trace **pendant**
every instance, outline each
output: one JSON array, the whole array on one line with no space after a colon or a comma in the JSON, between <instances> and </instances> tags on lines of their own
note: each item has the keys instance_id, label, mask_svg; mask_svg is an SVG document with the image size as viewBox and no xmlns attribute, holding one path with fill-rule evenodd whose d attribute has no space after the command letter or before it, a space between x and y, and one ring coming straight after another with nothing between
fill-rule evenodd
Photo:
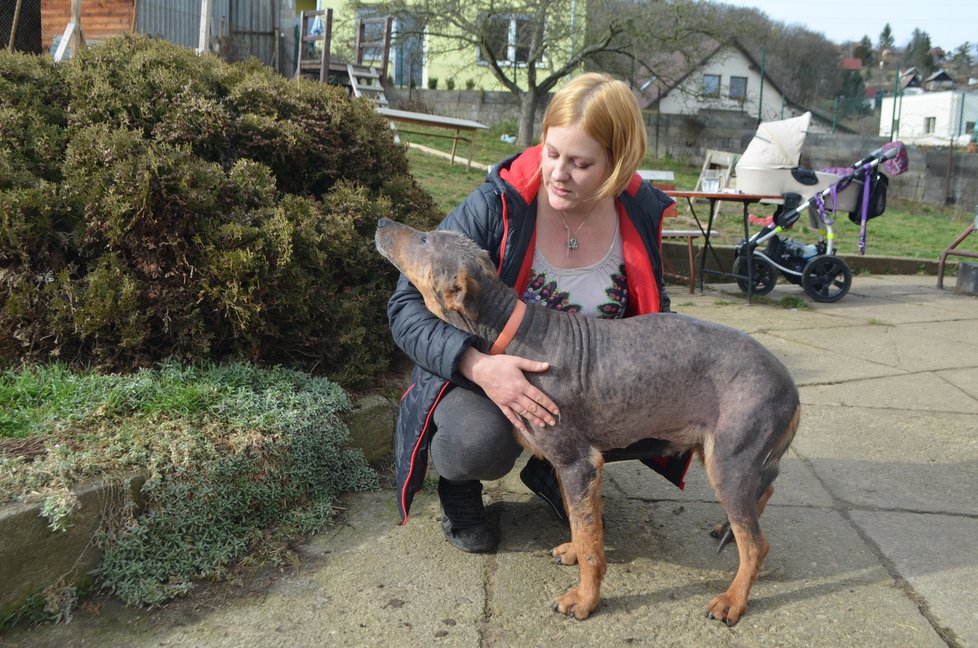
<instances>
[{"instance_id":1,"label":"pendant","mask_svg":"<svg viewBox=\"0 0 978 648\"><path fill-rule=\"evenodd\" d=\"M568 250L574 250L578 249L579 245L577 239L572 234L568 239L567 244Z\"/></svg>"}]
</instances>

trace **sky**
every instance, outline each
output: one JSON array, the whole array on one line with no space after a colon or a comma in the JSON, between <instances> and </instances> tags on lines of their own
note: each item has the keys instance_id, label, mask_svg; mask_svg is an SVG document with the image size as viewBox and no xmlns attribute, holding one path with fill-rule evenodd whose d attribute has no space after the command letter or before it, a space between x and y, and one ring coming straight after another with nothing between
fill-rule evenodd
<instances>
[{"instance_id":1,"label":"sky","mask_svg":"<svg viewBox=\"0 0 978 648\"><path fill-rule=\"evenodd\" d=\"M902 48L908 43L915 27L930 35L931 44L952 52L961 44L969 41L972 45L972 55L976 54L974 48L978 41L978 4L971 0L807 0L717 0L725 4L755 8L767 14L770 19L790 25L800 25L811 31L820 33L833 42L859 41L867 34L875 47L884 25L889 22L897 48Z\"/></svg>"}]
</instances>

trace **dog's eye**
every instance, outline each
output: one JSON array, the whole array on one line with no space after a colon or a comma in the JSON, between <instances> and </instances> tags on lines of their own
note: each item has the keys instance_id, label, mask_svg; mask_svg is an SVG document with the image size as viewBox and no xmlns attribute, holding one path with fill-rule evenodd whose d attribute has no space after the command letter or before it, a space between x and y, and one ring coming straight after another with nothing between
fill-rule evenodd
<instances>
[{"instance_id":1,"label":"dog's eye","mask_svg":"<svg viewBox=\"0 0 978 648\"><path fill-rule=\"evenodd\" d=\"M425 235L421 235L420 239L423 244L427 243L427 236Z\"/></svg>"}]
</instances>

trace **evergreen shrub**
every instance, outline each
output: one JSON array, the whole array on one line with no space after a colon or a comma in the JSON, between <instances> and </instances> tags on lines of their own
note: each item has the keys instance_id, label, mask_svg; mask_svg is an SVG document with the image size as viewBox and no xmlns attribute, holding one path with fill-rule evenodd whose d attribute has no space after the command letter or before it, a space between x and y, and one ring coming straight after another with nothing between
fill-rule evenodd
<instances>
[{"instance_id":1,"label":"evergreen shrub","mask_svg":"<svg viewBox=\"0 0 978 648\"><path fill-rule=\"evenodd\" d=\"M123 372L171 358L186 362L244 359L266 365L282 364L329 375L348 388L364 387L388 368L395 353L388 330L385 309L397 272L374 251L372 239L377 217L390 217L427 228L439 220L432 200L409 175L406 154L368 102L350 97L342 88L282 78L253 60L232 65L147 36L127 36L87 48L71 61L54 65L47 58L0 51L0 358L7 366L55 358L73 365Z\"/></svg>"}]
</instances>

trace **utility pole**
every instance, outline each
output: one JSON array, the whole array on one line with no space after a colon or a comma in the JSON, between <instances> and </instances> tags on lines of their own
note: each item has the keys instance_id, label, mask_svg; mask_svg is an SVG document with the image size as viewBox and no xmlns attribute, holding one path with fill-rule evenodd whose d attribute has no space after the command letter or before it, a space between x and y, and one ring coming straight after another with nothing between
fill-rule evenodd
<instances>
[{"instance_id":1,"label":"utility pole","mask_svg":"<svg viewBox=\"0 0 978 648\"><path fill-rule=\"evenodd\" d=\"M761 55L760 78L760 87L758 105L758 122L762 122L763 98L763 94L765 82L765 72L766 48L762 46Z\"/></svg>"},{"instance_id":2,"label":"utility pole","mask_svg":"<svg viewBox=\"0 0 978 648\"><path fill-rule=\"evenodd\" d=\"M897 104L899 92L900 66L897 66L894 82L894 86L893 101L891 123L891 141L896 140L897 134L896 135L897 123Z\"/></svg>"},{"instance_id":3,"label":"utility pole","mask_svg":"<svg viewBox=\"0 0 978 648\"><path fill-rule=\"evenodd\" d=\"M197 53L202 54L209 51L209 38L211 15L212 0L202 0L201 5L199 27L199 33Z\"/></svg>"},{"instance_id":4,"label":"utility pole","mask_svg":"<svg viewBox=\"0 0 978 648\"><path fill-rule=\"evenodd\" d=\"M8 46L8 51L12 52L14 47L15 38L19 19L20 12L22 7L22 0L17 0L12 21Z\"/></svg>"}]
</instances>

